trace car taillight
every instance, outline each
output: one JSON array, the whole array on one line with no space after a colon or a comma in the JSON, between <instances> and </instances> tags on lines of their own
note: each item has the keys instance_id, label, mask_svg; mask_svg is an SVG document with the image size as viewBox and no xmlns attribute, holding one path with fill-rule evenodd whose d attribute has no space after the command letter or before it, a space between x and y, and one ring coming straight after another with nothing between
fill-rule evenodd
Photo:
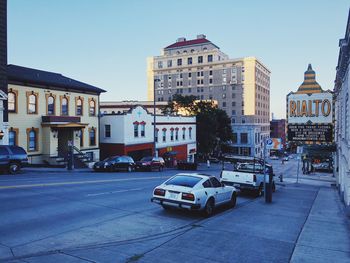
<instances>
[{"instance_id":1,"label":"car taillight","mask_svg":"<svg viewBox=\"0 0 350 263\"><path fill-rule=\"evenodd\" d=\"M256 182L257 180L255 173L253 176L253 181Z\"/></svg>"},{"instance_id":2,"label":"car taillight","mask_svg":"<svg viewBox=\"0 0 350 263\"><path fill-rule=\"evenodd\" d=\"M192 201L196 200L195 199L194 195L190 193L182 193L182 199Z\"/></svg>"},{"instance_id":3,"label":"car taillight","mask_svg":"<svg viewBox=\"0 0 350 263\"><path fill-rule=\"evenodd\" d=\"M154 191L154 195L165 196L165 190L164 189L156 188Z\"/></svg>"}]
</instances>

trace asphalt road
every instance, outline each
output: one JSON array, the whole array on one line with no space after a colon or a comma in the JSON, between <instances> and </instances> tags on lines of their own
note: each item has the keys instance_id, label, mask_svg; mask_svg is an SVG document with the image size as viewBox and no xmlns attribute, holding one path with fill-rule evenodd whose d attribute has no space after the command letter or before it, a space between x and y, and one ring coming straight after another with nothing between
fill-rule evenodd
<instances>
[{"instance_id":1,"label":"asphalt road","mask_svg":"<svg viewBox=\"0 0 350 263\"><path fill-rule=\"evenodd\" d=\"M219 209L212 218L204 219L200 213L190 213L182 211L165 211L159 206L150 202L153 188L179 171L173 170L168 170L163 172L105 173L84 172L76 173L25 173L14 176L0 175L0 261L14 258L24 262L50 262L46 259L40 260L37 256L53 255L58 251L64 251L104 247L110 245L123 245L143 241L148 242L149 249L158 246L160 241L177 235L204 222L209 222L214 218L231 213L247 204L256 201L255 197L239 195L235 209ZM285 180L295 180L297 160L293 160L283 165L278 161L272 161L276 176L283 172ZM205 166L200 169L206 173L219 176L221 165L213 165L209 170ZM51 256L52 262L62 261ZM81 262L78 258L76 262Z\"/></svg>"}]
</instances>

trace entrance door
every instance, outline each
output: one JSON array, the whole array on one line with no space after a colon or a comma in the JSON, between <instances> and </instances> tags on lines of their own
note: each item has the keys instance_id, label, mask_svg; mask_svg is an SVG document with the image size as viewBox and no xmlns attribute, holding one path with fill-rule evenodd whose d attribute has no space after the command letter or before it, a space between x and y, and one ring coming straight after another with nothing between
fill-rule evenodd
<instances>
[{"instance_id":1,"label":"entrance door","mask_svg":"<svg viewBox=\"0 0 350 263\"><path fill-rule=\"evenodd\" d=\"M63 157L64 157L67 155L68 149L68 142L69 140L73 140L73 130L69 129L59 129L58 132L58 156Z\"/></svg>"}]
</instances>

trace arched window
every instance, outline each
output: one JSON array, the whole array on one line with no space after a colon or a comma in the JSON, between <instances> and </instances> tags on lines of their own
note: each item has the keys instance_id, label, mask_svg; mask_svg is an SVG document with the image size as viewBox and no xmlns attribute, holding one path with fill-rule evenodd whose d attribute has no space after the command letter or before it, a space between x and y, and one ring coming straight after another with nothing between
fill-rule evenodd
<instances>
[{"instance_id":1,"label":"arched window","mask_svg":"<svg viewBox=\"0 0 350 263\"><path fill-rule=\"evenodd\" d=\"M47 99L47 114L50 115L55 115L55 99L51 94Z\"/></svg>"},{"instance_id":2,"label":"arched window","mask_svg":"<svg viewBox=\"0 0 350 263\"><path fill-rule=\"evenodd\" d=\"M96 105L95 100L91 99L89 102L89 112L90 116L94 116L96 111Z\"/></svg>"},{"instance_id":3,"label":"arched window","mask_svg":"<svg viewBox=\"0 0 350 263\"><path fill-rule=\"evenodd\" d=\"M31 151L36 151L37 149L37 132L33 129L32 128L29 132L29 136L28 141L29 142L28 146L28 150Z\"/></svg>"},{"instance_id":4,"label":"arched window","mask_svg":"<svg viewBox=\"0 0 350 263\"><path fill-rule=\"evenodd\" d=\"M30 94L28 97L28 112L29 114L33 114L37 113L37 96L34 94Z\"/></svg>"},{"instance_id":5,"label":"arched window","mask_svg":"<svg viewBox=\"0 0 350 263\"><path fill-rule=\"evenodd\" d=\"M139 136L138 135L139 123L138 122L134 122L133 124L134 128L134 136L135 138Z\"/></svg>"},{"instance_id":6,"label":"arched window","mask_svg":"<svg viewBox=\"0 0 350 263\"><path fill-rule=\"evenodd\" d=\"M185 133L186 135L186 129L184 126L182 129L182 138L184 141L186 137Z\"/></svg>"},{"instance_id":7,"label":"arched window","mask_svg":"<svg viewBox=\"0 0 350 263\"><path fill-rule=\"evenodd\" d=\"M173 141L174 139L174 130L172 127L170 130L170 140Z\"/></svg>"},{"instance_id":8,"label":"arched window","mask_svg":"<svg viewBox=\"0 0 350 263\"><path fill-rule=\"evenodd\" d=\"M83 115L83 102L81 98L79 97L76 101L76 115L79 116Z\"/></svg>"},{"instance_id":9,"label":"arched window","mask_svg":"<svg viewBox=\"0 0 350 263\"><path fill-rule=\"evenodd\" d=\"M96 144L96 130L95 128L91 128L89 132L89 138L90 146L95 146Z\"/></svg>"},{"instance_id":10,"label":"arched window","mask_svg":"<svg viewBox=\"0 0 350 263\"><path fill-rule=\"evenodd\" d=\"M10 129L9 132L9 145L15 146L16 144L17 146L17 131L12 129Z\"/></svg>"},{"instance_id":11,"label":"arched window","mask_svg":"<svg viewBox=\"0 0 350 263\"><path fill-rule=\"evenodd\" d=\"M145 123L141 123L141 137L145 137Z\"/></svg>"},{"instance_id":12,"label":"arched window","mask_svg":"<svg viewBox=\"0 0 350 263\"><path fill-rule=\"evenodd\" d=\"M192 127L190 127L189 130L189 139L192 139Z\"/></svg>"},{"instance_id":13,"label":"arched window","mask_svg":"<svg viewBox=\"0 0 350 263\"><path fill-rule=\"evenodd\" d=\"M178 140L179 130L177 127L175 130L175 140Z\"/></svg>"},{"instance_id":14,"label":"arched window","mask_svg":"<svg viewBox=\"0 0 350 263\"><path fill-rule=\"evenodd\" d=\"M11 91L8 94L8 111L11 112L17 112L17 97L15 93Z\"/></svg>"},{"instance_id":15,"label":"arched window","mask_svg":"<svg viewBox=\"0 0 350 263\"><path fill-rule=\"evenodd\" d=\"M166 142L166 131L165 127L162 131L162 141L165 142Z\"/></svg>"},{"instance_id":16,"label":"arched window","mask_svg":"<svg viewBox=\"0 0 350 263\"><path fill-rule=\"evenodd\" d=\"M62 97L61 102L61 115L68 115L68 99L66 97Z\"/></svg>"}]
</instances>

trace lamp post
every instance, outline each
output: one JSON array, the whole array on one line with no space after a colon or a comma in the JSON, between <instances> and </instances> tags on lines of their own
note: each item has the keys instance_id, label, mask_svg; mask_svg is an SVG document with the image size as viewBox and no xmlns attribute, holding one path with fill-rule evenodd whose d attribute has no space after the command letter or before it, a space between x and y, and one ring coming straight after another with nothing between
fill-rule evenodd
<instances>
[{"instance_id":1,"label":"lamp post","mask_svg":"<svg viewBox=\"0 0 350 263\"><path fill-rule=\"evenodd\" d=\"M154 156L158 157L156 147L156 83L160 81L160 79L156 78L155 77L154 82L153 97L154 95L153 102L153 112L154 118L153 122L154 126L153 132L154 138L153 137L154 149Z\"/></svg>"}]
</instances>

